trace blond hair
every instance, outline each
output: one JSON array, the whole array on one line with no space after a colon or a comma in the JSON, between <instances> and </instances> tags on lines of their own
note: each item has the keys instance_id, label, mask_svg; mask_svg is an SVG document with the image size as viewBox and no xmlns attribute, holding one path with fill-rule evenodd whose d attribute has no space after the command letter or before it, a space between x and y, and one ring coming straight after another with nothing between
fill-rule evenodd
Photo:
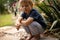
<instances>
[{"instance_id":1,"label":"blond hair","mask_svg":"<svg viewBox=\"0 0 60 40\"><path fill-rule=\"evenodd\" d=\"M20 0L20 4L27 4L33 6L33 2L30 0Z\"/></svg>"}]
</instances>

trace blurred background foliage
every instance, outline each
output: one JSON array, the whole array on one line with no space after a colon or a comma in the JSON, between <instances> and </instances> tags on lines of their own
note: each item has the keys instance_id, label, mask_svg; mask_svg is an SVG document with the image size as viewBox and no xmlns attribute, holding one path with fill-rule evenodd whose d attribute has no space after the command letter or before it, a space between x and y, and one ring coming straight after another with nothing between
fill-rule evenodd
<instances>
[{"instance_id":1,"label":"blurred background foliage","mask_svg":"<svg viewBox=\"0 0 60 40\"><path fill-rule=\"evenodd\" d=\"M42 10L43 14L45 14L44 18L45 18L46 21L47 27L51 33L53 33L55 36L60 38L60 31L59 31L60 30L60 0L41 0L41 1L40 0L34 0L35 2L34 3L35 3L35 6L37 6L39 10L41 12ZM48 16L46 17L46 16ZM42 1L42 2L41 2ZM49 28L50 28L50 29Z\"/></svg>"},{"instance_id":2,"label":"blurred background foliage","mask_svg":"<svg viewBox=\"0 0 60 40\"><path fill-rule=\"evenodd\" d=\"M0 27L6 26L10 26L13 25L12 16L13 16L12 13L9 12L9 10L12 11L8 8L11 8L12 4L17 0L0 0Z\"/></svg>"},{"instance_id":3,"label":"blurred background foliage","mask_svg":"<svg viewBox=\"0 0 60 40\"><path fill-rule=\"evenodd\" d=\"M8 11L8 6L12 6L12 4L16 1L18 0L0 0L0 14L6 14L4 13L5 11L8 12L7 9Z\"/></svg>"}]
</instances>

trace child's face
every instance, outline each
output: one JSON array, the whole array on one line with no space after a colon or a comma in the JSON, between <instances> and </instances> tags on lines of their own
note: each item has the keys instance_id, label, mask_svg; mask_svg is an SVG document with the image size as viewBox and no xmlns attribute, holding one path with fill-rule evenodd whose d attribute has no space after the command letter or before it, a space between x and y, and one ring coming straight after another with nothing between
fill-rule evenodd
<instances>
[{"instance_id":1,"label":"child's face","mask_svg":"<svg viewBox=\"0 0 60 40\"><path fill-rule=\"evenodd\" d=\"M26 13L29 13L32 8L32 6L28 4L21 4L22 11Z\"/></svg>"}]
</instances>

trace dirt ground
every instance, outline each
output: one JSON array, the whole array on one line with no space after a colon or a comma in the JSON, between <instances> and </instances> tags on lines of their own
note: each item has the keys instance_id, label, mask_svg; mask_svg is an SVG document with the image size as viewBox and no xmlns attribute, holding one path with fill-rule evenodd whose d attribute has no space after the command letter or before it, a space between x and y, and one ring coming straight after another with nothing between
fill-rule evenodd
<instances>
[{"instance_id":1,"label":"dirt ground","mask_svg":"<svg viewBox=\"0 0 60 40\"><path fill-rule=\"evenodd\" d=\"M1 27L0 30L0 40L20 40L21 38L25 40L25 37L29 36L27 37L31 36L30 35L26 33L26 31L22 28L18 29L20 30L15 30L17 29L13 26L4 26L6 27ZM47 37L43 37L39 40L60 40L57 38Z\"/></svg>"}]
</instances>

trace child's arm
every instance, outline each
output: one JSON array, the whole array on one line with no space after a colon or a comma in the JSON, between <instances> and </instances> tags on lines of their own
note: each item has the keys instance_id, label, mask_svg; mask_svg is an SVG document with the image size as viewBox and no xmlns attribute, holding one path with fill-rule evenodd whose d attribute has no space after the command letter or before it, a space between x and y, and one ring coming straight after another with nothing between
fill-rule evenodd
<instances>
[{"instance_id":1,"label":"child's arm","mask_svg":"<svg viewBox=\"0 0 60 40\"><path fill-rule=\"evenodd\" d=\"M21 20L24 18L20 17L16 20L16 21L15 25L17 29L18 31L21 25Z\"/></svg>"},{"instance_id":2,"label":"child's arm","mask_svg":"<svg viewBox=\"0 0 60 40\"><path fill-rule=\"evenodd\" d=\"M27 26L33 22L34 18L30 17L26 20L22 20L21 23L26 26Z\"/></svg>"}]
</instances>

